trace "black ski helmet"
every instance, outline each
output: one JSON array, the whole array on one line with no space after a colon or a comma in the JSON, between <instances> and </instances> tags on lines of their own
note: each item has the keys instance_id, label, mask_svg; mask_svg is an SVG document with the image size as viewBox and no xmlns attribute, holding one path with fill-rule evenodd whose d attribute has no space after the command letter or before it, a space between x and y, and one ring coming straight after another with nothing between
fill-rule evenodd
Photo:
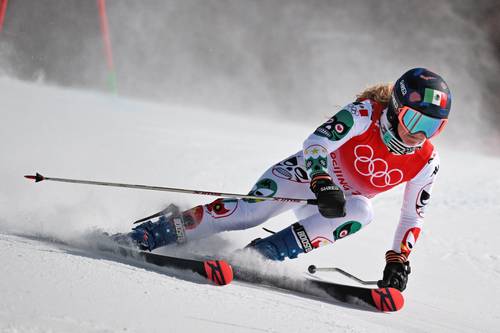
<instances>
[{"instance_id":1,"label":"black ski helmet","mask_svg":"<svg viewBox=\"0 0 500 333\"><path fill-rule=\"evenodd\" d=\"M451 106L451 94L447 84L441 76L425 68L414 68L405 73L395 82L388 107L387 117L393 128L396 132L398 121L398 109L404 106L407 106L433 118L444 119L448 118Z\"/></svg>"}]
</instances>

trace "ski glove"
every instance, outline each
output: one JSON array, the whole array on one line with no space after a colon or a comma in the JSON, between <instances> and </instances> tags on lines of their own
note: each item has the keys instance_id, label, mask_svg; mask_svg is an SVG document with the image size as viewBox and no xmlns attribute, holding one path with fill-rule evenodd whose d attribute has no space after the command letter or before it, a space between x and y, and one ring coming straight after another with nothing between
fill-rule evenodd
<instances>
[{"instance_id":1,"label":"ski glove","mask_svg":"<svg viewBox=\"0 0 500 333\"><path fill-rule=\"evenodd\" d=\"M383 272L383 276L382 280L379 280L377 284L379 288L391 287L403 291L405 290L407 284L408 276L411 272L410 264L405 255L393 251L391 250L386 253L386 264L385 268Z\"/></svg>"},{"instance_id":2,"label":"ski glove","mask_svg":"<svg viewBox=\"0 0 500 333\"><path fill-rule=\"evenodd\" d=\"M345 203L346 203L344 195L340 188L333 183L331 177L327 174L322 173L314 175L311 181L311 189L317 199L318 209L321 215L327 218L334 218L346 216L345 207Z\"/></svg>"}]
</instances>

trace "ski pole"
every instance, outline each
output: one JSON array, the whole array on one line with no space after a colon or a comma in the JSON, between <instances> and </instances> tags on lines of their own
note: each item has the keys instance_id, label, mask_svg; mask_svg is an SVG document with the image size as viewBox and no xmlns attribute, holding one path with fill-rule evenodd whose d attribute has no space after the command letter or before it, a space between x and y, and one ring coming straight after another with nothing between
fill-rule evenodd
<instances>
[{"instance_id":1,"label":"ski pole","mask_svg":"<svg viewBox=\"0 0 500 333\"><path fill-rule=\"evenodd\" d=\"M244 199L263 200L283 202L297 203L314 205L318 204L316 199L301 199L281 197L263 197L259 196L230 193L206 191L202 190L187 189L167 187L132 184L107 182L86 180L81 180L64 178L46 177L38 173L35 175L25 175L24 178L35 180L35 182L46 181L50 181L70 183L93 185L102 186L127 188L160 191L183 193L222 197L238 199Z\"/></svg>"},{"instance_id":2,"label":"ski pole","mask_svg":"<svg viewBox=\"0 0 500 333\"><path fill-rule=\"evenodd\" d=\"M317 272L318 271L330 271L337 272L359 283L363 285L376 285L378 281L367 281L360 279L357 277L340 268L336 267L327 267L323 268L319 267L319 268L314 265L310 265L308 268L309 273L313 274Z\"/></svg>"}]
</instances>

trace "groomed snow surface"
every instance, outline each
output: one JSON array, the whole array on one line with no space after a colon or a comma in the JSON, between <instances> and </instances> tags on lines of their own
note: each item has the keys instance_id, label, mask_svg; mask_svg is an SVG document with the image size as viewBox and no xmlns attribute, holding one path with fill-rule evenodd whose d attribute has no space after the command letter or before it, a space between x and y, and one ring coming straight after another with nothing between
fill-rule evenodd
<instances>
[{"instance_id":1,"label":"groomed snow surface","mask_svg":"<svg viewBox=\"0 0 500 333\"><path fill-rule=\"evenodd\" d=\"M445 136L437 143L443 161L421 236L411 257L412 268L403 311L390 314L369 312L273 289L236 282L224 287L216 287L189 273L111 258L93 250L93 235L101 231L112 233L128 231L132 221L175 203L185 208L214 200L209 197L45 182L34 184L21 177L37 171L49 177L63 177L246 193L267 167L299 149L303 139L325 119L306 119L303 125L276 118L258 118L171 105L158 105L94 93L73 91L0 79L2 95L0 141L2 184L0 188L0 332L250 332L498 332L500 325L500 245L497 238L500 228L500 159L460 150ZM277 269L299 277L309 264L341 267L367 280L379 279L384 265L384 254L391 244L402 198L402 187L374 198L375 221L360 232L332 245L275 266L259 263L262 269ZM258 226L249 230L226 233L189 245L187 250L214 254L230 252L265 234ZM266 223L267 228L278 230L294 222L293 215L286 213ZM343 282L350 282L332 273L323 273L322 278ZM165 249L166 253L179 253L180 249Z\"/></svg>"}]
</instances>

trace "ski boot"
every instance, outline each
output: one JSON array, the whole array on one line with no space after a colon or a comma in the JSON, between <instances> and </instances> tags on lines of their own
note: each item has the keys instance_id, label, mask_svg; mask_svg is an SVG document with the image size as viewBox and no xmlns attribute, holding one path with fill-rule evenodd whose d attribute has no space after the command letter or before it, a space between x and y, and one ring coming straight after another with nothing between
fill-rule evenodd
<instances>
[{"instance_id":1,"label":"ski boot","mask_svg":"<svg viewBox=\"0 0 500 333\"><path fill-rule=\"evenodd\" d=\"M171 204L169 207L161 212L162 214L157 221L150 220L142 223L132 229L132 233L117 235L113 238L119 243L123 243L130 242L142 250L146 250L151 251L159 247L175 243L183 243L186 241L185 230L182 217L177 207Z\"/></svg>"},{"instance_id":2,"label":"ski boot","mask_svg":"<svg viewBox=\"0 0 500 333\"><path fill-rule=\"evenodd\" d=\"M296 223L291 226L284 229L265 238L258 238L252 241L246 248L252 248L268 259L272 260L281 261L288 257L288 258L293 259L297 257L300 253L308 252L313 249L303 227L298 223ZM302 245L299 243L299 239Z\"/></svg>"}]
</instances>

